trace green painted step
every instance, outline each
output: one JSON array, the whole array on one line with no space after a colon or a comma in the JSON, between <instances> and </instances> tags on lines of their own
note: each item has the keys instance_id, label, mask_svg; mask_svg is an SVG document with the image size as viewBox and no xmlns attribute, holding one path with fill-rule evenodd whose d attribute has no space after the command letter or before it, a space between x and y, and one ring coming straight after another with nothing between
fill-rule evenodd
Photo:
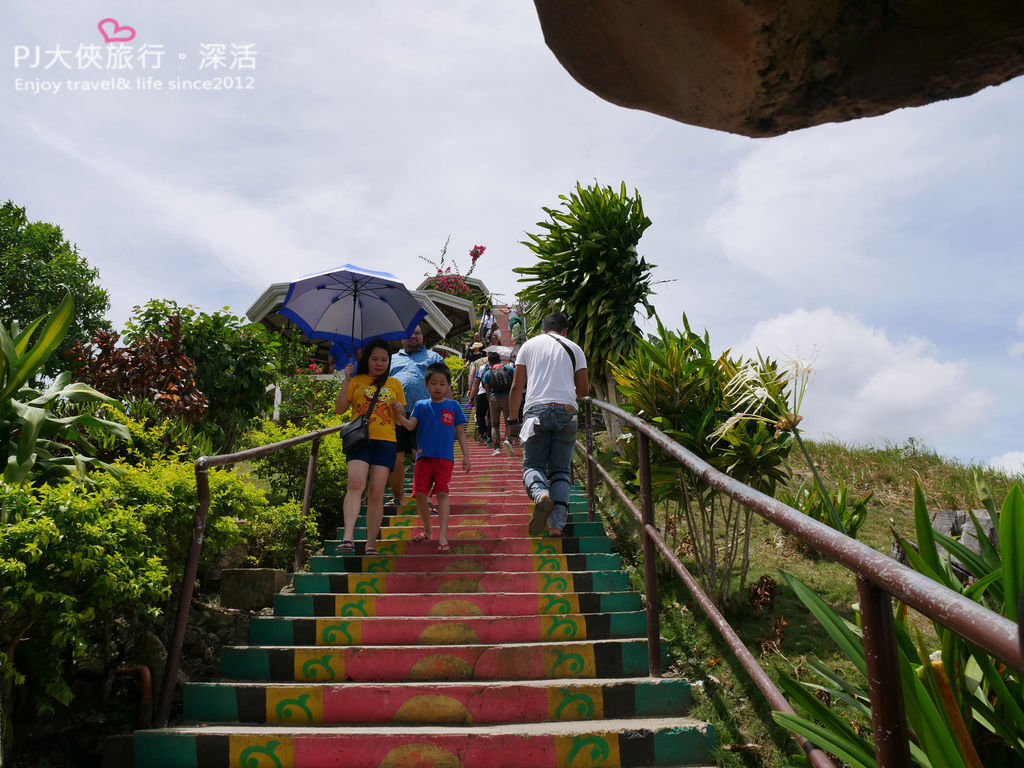
<instances>
[{"instance_id":1,"label":"green painted step","mask_svg":"<svg viewBox=\"0 0 1024 768\"><path fill-rule=\"evenodd\" d=\"M250 623L250 642L256 645L400 645L418 643L443 644L523 642L555 642L569 639L580 640L646 637L646 612L636 611L629 613L536 615L532 616L441 616L419 617L344 617L297 619L274 617L254 617Z\"/></svg>"},{"instance_id":2,"label":"green painted step","mask_svg":"<svg viewBox=\"0 0 1024 768\"><path fill-rule=\"evenodd\" d=\"M515 593L511 594L457 593L431 594L393 594L371 595L279 593L274 597L274 614L279 617L388 616L439 615L517 615L577 613L627 612L643 609L643 599L639 593L618 591L601 593L581 592L569 595Z\"/></svg>"},{"instance_id":3,"label":"green painted step","mask_svg":"<svg viewBox=\"0 0 1024 768\"><path fill-rule=\"evenodd\" d=\"M405 542L378 543L379 556L347 555L314 555L309 562L312 573L435 573L468 572L525 572L600 571L619 572L621 568L620 555L608 553L580 554L541 554L537 555L457 553L454 545L451 553L414 554L402 555Z\"/></svg>"},{"instance_id":4,"label":"green painted step","mask_svg":"<svg viewBox=\"0 0 1024 768\"><path fill-rule=\"evenodd\" d=\"M351 683L315 686L301 683L190 683L184 687L184 714L188 720L219 723L352 724L404 723L409 724L457 724L510 723L583 720L599 716L608 718L677 716L692 704L690 683L682 679L647 678L503 682L452 682L368 684Z\"/></svg>"},{"instance_id":5,"label":"green painted step","mask_svg":"<svg viewBox=\"0 0 1024 768\"><path fill-rule=\"evenodd\" d=\"M634 768L657 766L666 768L705 765L715 742L712 727L688 718L633 718L559 723L446 727L319 727L314 729L283 726L202 726L135 733L135 768L224 768L229 765L247 768L326 768L339 765L348 768L452 767L467 768Z\"/></svg>"},{"instance_id":6,"label":"green painted step","mask_svg":"<svg viewBox=\"0 0 1024 768\"><path fill-rule=\"evenodd\" d=\"M293 575L293 586L297 593L344 593L353 594L418 593L436 594L454 592L504 593L517 592L552 594L564 594L574 592L609 592L629 590L629 579L624 571L597 571L593 572L551 572L533 573L517 572L505 573L501 572L405 573L297 573Z\"/></svg>"},{"instance_id":7,"label":"green painted step","mask_svg":"<svg viewBox=\"0 0 1024 768\"><path fill-rule=\"evenodd\" d=\"M633 677L648 675L648 644L645 640L607 640L537 644L464 645L346 646L339 647L311 646L282 647L240 646L223 648L221 660L221 675L230 679L311 682L386 682L412 680L526 680L561 678ZM662 665L667 667L667 645L661 642Z\"/></svg>"}]
</instances>

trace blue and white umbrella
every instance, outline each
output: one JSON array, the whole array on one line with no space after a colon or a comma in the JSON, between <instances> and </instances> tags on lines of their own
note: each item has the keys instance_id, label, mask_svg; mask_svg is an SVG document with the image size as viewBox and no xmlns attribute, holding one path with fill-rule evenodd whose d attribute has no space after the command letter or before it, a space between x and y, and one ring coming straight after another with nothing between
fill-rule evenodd
<instances>
[{"instance_id":1,"label":"blue and white umbrella","mask_svg":"<svg viewBox=\"0 0 1024 768\"><path fill-rule=\"evenodd\" d=\"M291 284L279 313L291 320L311 339L324 339L338 342L349 358L373 338L391 340L408 338L427 313L403 283L394 275L346 264L338 268L302 277Z\"/></svg>"}]
</instances>

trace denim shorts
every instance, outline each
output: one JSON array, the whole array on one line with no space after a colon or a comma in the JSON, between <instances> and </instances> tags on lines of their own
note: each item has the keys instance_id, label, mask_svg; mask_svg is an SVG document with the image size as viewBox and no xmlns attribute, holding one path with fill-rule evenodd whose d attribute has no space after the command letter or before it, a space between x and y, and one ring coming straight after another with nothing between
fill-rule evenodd
<instances>
[{"instance_id":1,"label":"denim shorts","mask_svg":"<svg viewBox=\"0 0 1024 768\"><path fill-rule=\"evenodd\" d=\"M351 452L346 454L346 462L361 461L373 466L386 466L390 470L394 468L396 457L396 443L392 441L370 439L367 443Z\"/></svg>"}]
</instances>

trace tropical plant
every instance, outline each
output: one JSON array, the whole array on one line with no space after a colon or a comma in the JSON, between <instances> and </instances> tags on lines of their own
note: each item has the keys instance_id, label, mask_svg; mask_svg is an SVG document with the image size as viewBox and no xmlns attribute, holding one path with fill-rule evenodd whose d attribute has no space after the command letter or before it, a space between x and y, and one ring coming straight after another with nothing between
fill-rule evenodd
<instances>
[{"instance_id":1,"label":"tropical plant","mask_svg":"<svg viewBox=\"0 0 1024 768\"><path fill-rule=\"evenodd\" d=\"M865 521L868 511L867 505L873 495L872 491L860 499L850 499L844 480L840 480L837 492L833 495L831 508L826 504L817 488L809 488L802 484L792 492L785 488L778 488L777 499L817 521L835 528L831 509L836 511L843 527L839 529L852 538L857 538L858 531Z\"/></svg>"},{"instance_id":2,"label":"tropical plant","mask_svg":"<svg viewBox=\"0 0 1024 768\"><path fill-rule=\"evenodd\" d=\"M772 425L776 431L792 433L814 477L819 494L829 514L828 525L843 533L847 533L845 526L804 443L798 426L803 418L799 413L808 387L813 376L812 362L792 358L781 368L775 364L768 364L758 351L758 361L749 360L737 368L727 386L728 394L735 404L735 412L713 434L710 439L717 440L728 435L729 431L742 422L753 420Z\"/></svg>"},{"instance_id":3,"label":"tropical plant","mask_svg":"<svg viewBox=\"0 0 1024 768\"><path fill-rule=\"evenodd\" d=\"M112 398L122 401L129 413L133 413L135 404L153 403L163 416L183 420L195 426L209 405L206 396L199 390L196 378L196 362L185 353L180 316L170 316L160 334L151 333L127 346L119 346L120 334L98 331L85 346L77 341L67 355L77 378Z\"/></svg>"},{"instance_id":4,"label":"tropical plant","mask_svg":"<svg viewBox=\"0 0 1024 768\"><path fill-rule=\"evenodd\" d=\"M6 449L3 478L8 484L39 483L70 475L85 479L88 466L95 463L109 470L110 466L79 451L95 451L88 438L88 429L130 440L129 432L121 425L97 417L86 411L66 416L55 415L55 408L63 403L73 402L84 403L113 402L108 398L83 383L73 383L69 372L59 373L44 390L39 391L27 386L43 369L47 361L63 341L74 316L74 303L69 293L48 316L38 318L22 329L16 320L8 330L0 326L0 444ZM8 522L8 511L0 509L0 523ZM39 334L33 345L32 340L38 330Z\"/></svg>"},{"instance_id":5,"label":"tropical plant","mask_svg":"<svg viewBox=\"0 0 1024 768\"><path fill-rule=\"evenodd\" d=\"M897 650L907 721L912 737L910 747L913 763L928 768L971 768L1024 765L1024 690L1021 673L994 661L987 654L934 621L939 643L938 653L929 652L919 634L910 630L906 609L897 608ZM905 538L898 539L912 566L926 576L1014 621L1024 575L1024 493L1014 485L1003 504L999 525L1002 555L983 534L978 537L981 553L977 554L955 539L933 531L921 488L915 484L916 548ZM875 766L875 750L870 740L821 700L829 697L844 702L865 719L871 718L866 680L849 680L814 658L808 665L824 684L784 677L779 682L799 714L774 713L775 720L857 767ZM796 578L783 574L786 582L864 678L866 666L860 628L842 617ZM948 556L958 558L973 578L965 585L956 578ZM985 485L979 484L980 497L995 520L995 503Z\"/></svg>"},{"instance_id":6,"label":"tropical plant","mask_svg":"<svg viewBox=\"0 0 1024 768\"><path fill-rule=\"evenodd\" d=\"M640 306L650 318L655 311L648 298L652 291L652 265L637 254L637 243L652 221L644 214L639 191L629 197L624 181L619 190L596 185L586 188L577 183L575 193L560 196L561 208L542 208L549 220L536 223L543 230L540 234L527 233L528 240L522 242L538 257L536 264L512 270L523 276L518 281L528 285L516 295L535 308L547 308L530 314L539 318L551 311L562 311L572 319L571 333L584 350L593 387L599 398L617 402L612 374L613 366L629 358L639 331L634 318Z\"/></svg>"},{"instance_id":7,"label":"tropical plant","mask_svg":"<svg viewBox=\"0 0 1024 768\"><path fill-rule=\"evenodd\" d=\"M284 342L260 325L248 323L227 310L207 314L189 306L180 306L174 301L151 300L142 306L134 308L132 319L127 323L124 335L129 344L138 343L153 334L163 339L169 318L180 317L180 332L185 353L196 363L195 379L199 389L208 399L208 410L201 425L212 438L217 449L224 452L232 451L238 438L252 418L264 414L270 407L268 390L278 371L276 350Z\"/></svg>"},{"instance_id":8,"label":"tropical plant","mask_svg":"<svg viewBox=\"0 0 1024 768\"><path fill-rule=\"evenodd\" d=\"M684 314L684 331L669 331L658 318L658 335L637 339L631 357L611 369L620 392L625 398L624 409L650 422L675 441L722 472L772 496L778 483L788 477L786 463L790 447L789 436L754 420L735 425L721 441L707 439L734 411L725 387L742 361L712 353L709 335L693 333ZM658 504L667 510L665 524L666 538L674 545L682 544L688 559L693 559L702 587L719 606L725 607L733 598L732 580L737 577L739 594L743 593L749 561L751 511L694 476L679 462L652 442L650 457L653 493ZM638 460L635 438L629 433L620 442L623 454L615 460L625 481L636 487Z\"/></svg>"},{"instance_id":9,"label":"tropical plant","mask_svg":"<svg viewBox=\"0 0 1024 768\"><path fill-rule=\"evenodd\" d=\"M110 328L105 316L110 307L108 293L99 284L99 273L63 235L59 226L44 222L29 222L25 209L9 201L0 206L0 318L9 323L16 321L23 327L61 302L65 294L70 293L74 301L75 311L66 335L55 354L41 367L39 374L53 378L61 369L62 354L77 341L84 343L97 331Z\"/></svg>"}]
</instances>

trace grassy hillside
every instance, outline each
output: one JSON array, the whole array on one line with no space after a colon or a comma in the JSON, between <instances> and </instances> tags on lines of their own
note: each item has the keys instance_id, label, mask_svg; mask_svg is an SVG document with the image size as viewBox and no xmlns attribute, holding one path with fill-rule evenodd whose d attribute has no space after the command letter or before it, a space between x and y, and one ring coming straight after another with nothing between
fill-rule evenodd
<instances>
[{"instance_id":1,"label":"grassy hillside","mask_svg":"<svg viewBox=\"0 0 1024 768\"><path fill-rule=\"evenodd\" d=\"M942 458L914 440L906 444L877 448L853 447L831 442L807 445L828 487L833 490L841 479L854 499L872 493L868 517L857 538L886 555L891 551L894 531L913 539L913 493L915 477L922 486L929 510L981 508L974 489L974 473L981 473L1000 504L1015 478ZM663 635L671 639L676 659L675 671L691 679L706 681L704 692L697 697L696 716L713 722L718 732L720 745L719 766L783 766L791 763L796 743L771 721L770 710L748 676L713 629L705 625L701 611L674 579L662 579ZM816 656L837 668L854 670L837 653L819 626L786 589L779 575L781 570L797 576L842 613L852 619L857 596L854 578L845 568L805 550L791 538L756 516L752 528L749 586L765 576L777 581L780 591L772 606L757 614L745 595L741 595L728 615L730 623L773 678L785 673L801 675L806 657ZM794 449L790 489L813 482L810 472ZM623 524L619 529L627 558L632 538ZM915 621L926 637L934 638L929 622ZM870 731L869 721L854 724ZM642 574L637 570L638 587L642 589Z\"/></svg>"}]
</instances>

